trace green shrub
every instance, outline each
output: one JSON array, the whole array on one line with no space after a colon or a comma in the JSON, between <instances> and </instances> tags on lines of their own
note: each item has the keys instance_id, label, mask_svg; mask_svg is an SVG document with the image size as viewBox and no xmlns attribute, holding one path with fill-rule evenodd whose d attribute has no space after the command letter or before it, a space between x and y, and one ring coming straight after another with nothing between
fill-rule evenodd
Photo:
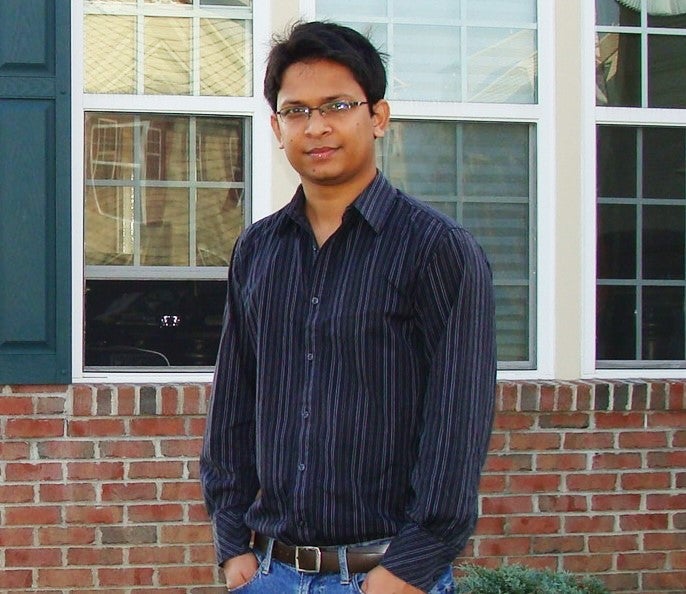
<instances>
[{"instance_id":1,"label":"green shrub","mask_svg":"<svg viewBox=\"0 0 686 594\"><path fill-rule=\"evenodd\" d=\"M502 566L496 569L492 569L471 565L462 565L459 569L465 574L456 580L457 593L462 594L609 594L608 590L596 579L587 577L581 578L566 572L554 572L550 570L544 570L534 569L519 565Z\"/></svg>"}]
</instances>

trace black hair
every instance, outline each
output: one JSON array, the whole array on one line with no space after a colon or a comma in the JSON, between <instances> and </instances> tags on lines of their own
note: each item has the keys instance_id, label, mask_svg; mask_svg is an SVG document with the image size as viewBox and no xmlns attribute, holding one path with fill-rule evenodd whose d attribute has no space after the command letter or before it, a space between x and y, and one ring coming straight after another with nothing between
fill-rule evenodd
<instances>
[{"instance_id":1,"label":"black hair","mask_svg":"<svg viewBox=\"0 0 686 594\"><path fill-rule=\"evenodd\" d=\"M387 83L384 61L386 56L373 45L368 38L351 28L330 22L314 21L296 23L284 37L275 36L269 53L264 81L264 95L273 111L277 111L277 97L285 70L294 63L324 59L334 61L348 68L356 81L363 89L371 112L372 106L384 97Z\"/></svg>"}]
</instances>

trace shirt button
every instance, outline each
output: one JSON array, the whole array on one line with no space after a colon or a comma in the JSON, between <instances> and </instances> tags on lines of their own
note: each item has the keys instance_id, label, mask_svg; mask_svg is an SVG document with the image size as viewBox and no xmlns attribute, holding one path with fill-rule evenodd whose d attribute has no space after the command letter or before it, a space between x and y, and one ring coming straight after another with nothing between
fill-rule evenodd
<instances>
[{"instance_id":1,"label":"shirt button","mask_svg":"<svg viewBox=\"0 0 686 594\"><path fill-rule=\"evenodd\" d=\"M310 413L308 409L304 409L302 413L302 417L306 419L307 418L309 417Z\"/></svg>"},{"instance_id":2,"label":"shirt button","mask_svg":"<svg viewBox=\"0 0 686 594\"><path fill-rule=\"evenodd\" d=\"M304 471L305 469L305 464L303 463L299 463L298 466L298 470L300 471Z\"/></svg>"},{"instance_id":3,"label":"shirt button","mask_svg":"<svg viewBox=\"0 0 686 594\"><path fill-rule=\"evenodd\" d=\"M306 357L307 361L311 361L315 358L314 357L313 353L307 353Z\"/></svg>"},{"instance_id":4,"label":"shirt button","mask_svg":"<svg viewBox=\"0 0 686 594\"><path fill-rule=\"evenodd\" d=\"M318 297L312 297L311 302L313 305L317 305L319 302L319 301Z\"/></svg>"}]
</instances>

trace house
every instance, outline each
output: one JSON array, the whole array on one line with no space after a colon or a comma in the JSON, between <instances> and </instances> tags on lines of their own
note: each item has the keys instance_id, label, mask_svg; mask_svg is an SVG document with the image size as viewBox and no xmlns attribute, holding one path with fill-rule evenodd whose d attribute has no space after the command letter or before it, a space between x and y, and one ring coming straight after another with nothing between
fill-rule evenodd
<instances>
[{"instance_id":1,"label":"house","mask_svg":"<svg viewBox=\"0 0 686 594\"><path fill-rule=\"evenodd\" d=\"M358 27L387 53L393 125L379 148L379 167L398 185L459 220L478 237L492 261L497 292L499 375L496 428L482 484L481 519L463 559L490 565L516 562L599 575L614 592L678 592L686 582L686 432L684 428L686 356L686 0L443 0L424 3L398 0L5 0L0 3L0 560L0 590L10 592L221 592L197 478L197 461L222 313L227 265L234 240L245 226L287 202L297 183L271 138L268 108L260 93L269 36L299 18L330 18Z\"/></svg>"}]
</instances>

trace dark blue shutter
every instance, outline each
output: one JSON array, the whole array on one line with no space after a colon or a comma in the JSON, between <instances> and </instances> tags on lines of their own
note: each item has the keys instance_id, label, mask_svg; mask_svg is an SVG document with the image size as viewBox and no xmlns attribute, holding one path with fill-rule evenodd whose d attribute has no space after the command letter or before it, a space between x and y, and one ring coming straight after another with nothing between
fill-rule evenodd
<instances>
[{"instance_id":1,"label":"dark blue shutter","mask_svg":"<svg viewBox=\"0 0 686 594\"><path fill-rule=\"evenodd\" d=\"M70 4L69 0L0 0L0 383L69 383L71 379L70 310L71 261L70 250Z\"/></svg>"}]
</instances>

